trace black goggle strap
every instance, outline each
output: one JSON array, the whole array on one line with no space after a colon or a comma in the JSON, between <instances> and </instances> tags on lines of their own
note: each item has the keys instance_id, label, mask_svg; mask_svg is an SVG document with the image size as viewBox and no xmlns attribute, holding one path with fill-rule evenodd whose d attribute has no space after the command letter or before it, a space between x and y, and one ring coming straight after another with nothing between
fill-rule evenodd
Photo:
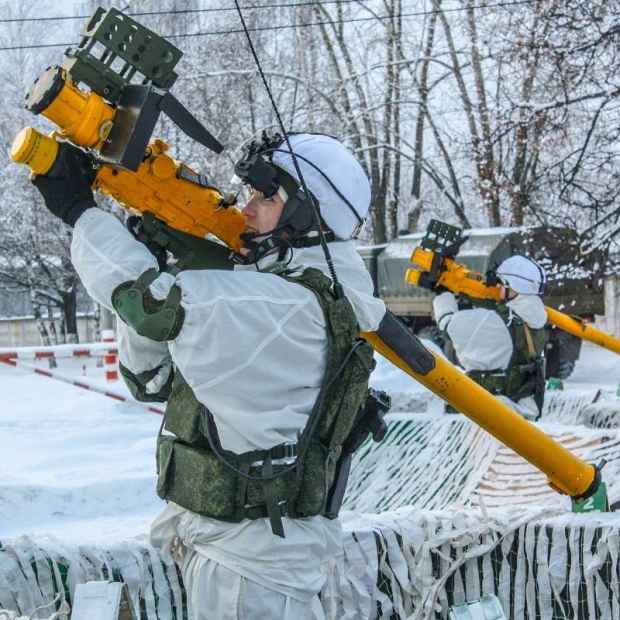
<instances>
[{"instance_id":1,"label":"black goggle strap","mask_svg":"<svg viewBox=\"0 0 620 620\"><path fill-rule=\"evenodd\" d=\"M287 205L290 200L297 195L300 189L299 183L285 170L273 164L270 164L276 172L276 178L279 185L278 192L283 189L286 194L285 206L283 212L283 217L285 214L287 209Z\"/></svg>"},{"instance_id":2,"label":"black goggle strap","mask_svg":"<svg viewBox=\"0 0 620 620\"><path fill-rule=\"evenodd\" d=\"M510 276L518 278L529 282L536 283L536 281L526 277L521 274L511 273L506 273L496 277L505 288L512 288L509 283L504 276ZM545 274L541 267L536 263L534 263L538 269L540 274L540 280L538 283L538 295L543 295L546 283Z\"/></svg>"},{"instance_id":3,"label":"black goggle strap","mask_svg":"<svg viewBox=\"0 0 620 620\"><path fill-rule=\"evenodd\" d=\"M308 198L301 188L297 188L294 194L288 194L282 213L278 222L278 227L289 227L291 239L309 233L316 225L309 196ZM321 219L321 225L323 225L322 217Z\"/></svg>"},{"instance_id":4,"label":"black goggle strap","mask_svg":"<svg viewBox=\"0 0 620 620\"><path fill-rule=\"evenodd\" d=\"M537 268L538 268L540 276L539 295L543 295L545 290L546 284L546 276L544 271L540 265L537 262L533 261Z\"/></svg>"}]
</instances>

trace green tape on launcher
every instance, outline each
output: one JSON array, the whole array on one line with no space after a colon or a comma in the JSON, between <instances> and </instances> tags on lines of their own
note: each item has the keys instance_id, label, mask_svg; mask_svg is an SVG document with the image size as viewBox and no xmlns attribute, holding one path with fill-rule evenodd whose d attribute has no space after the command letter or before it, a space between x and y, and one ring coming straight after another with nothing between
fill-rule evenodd
<instances>
[{"instance_id":1,"label":"green tape on launcher","mask_svg":"<svg viewBox=\"0 0 620 620\"><path fill-rule=\"evenodd\" d=\"M574 499L572 502L572 512L575 513L600 512L608 512L610 511L606 485L602 482L595 493L589 497L584 499Z\"/></svg>"}]
</instances>

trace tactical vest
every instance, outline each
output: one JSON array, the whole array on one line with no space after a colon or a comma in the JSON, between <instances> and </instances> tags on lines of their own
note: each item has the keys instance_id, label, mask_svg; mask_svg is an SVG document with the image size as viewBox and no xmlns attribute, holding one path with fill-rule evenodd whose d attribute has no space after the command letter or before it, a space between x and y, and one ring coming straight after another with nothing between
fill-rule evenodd
<instances>
[{"instance_id":1,"label":"tactical vest","mask_svg":"<svg viewBox=\"0 0 620 620\"><path fill-rule=\"evenodd\" d=\"M236 454L221 447L212 415L198 400L182 376L177 372L168 401L163 428L174 436L159 433L157 449L158 496L199 514L228 522L269 517L274 533L283 536L282 517L298 518L319 515L336 518L341 503L334 500L334 484L342 468L343 448L355 425L357 416L367 397L369 376L374 365L372 348L358 337L358 323L347 297L337 299L332 293L331 280L318 270L309 267L300 276L282 275L290 282L307 288L315 294L325 315L327 344L326 369L318 397L307 423L296 444L283 444L270 449Z\"/></svg>"},{"instance_id":2,"label":"tactical vest","mask_svg":"<svg viewBox=\"0 0 620 620\"><path fill-rule=\"evenodd\" d=\"M542 409L545 386L545 360L544 353L546 341L546 332L544 328L534 329L530 327L506 305L502 304L495 307L496 311L505 323L509 331L513 346L513 353L506 369L491 370L485 371L476 370L468 371L467 375L491 393L504 395L516 402L528 396L533 396L535 400L540 414Z\"/></svg>"}]
</instances>

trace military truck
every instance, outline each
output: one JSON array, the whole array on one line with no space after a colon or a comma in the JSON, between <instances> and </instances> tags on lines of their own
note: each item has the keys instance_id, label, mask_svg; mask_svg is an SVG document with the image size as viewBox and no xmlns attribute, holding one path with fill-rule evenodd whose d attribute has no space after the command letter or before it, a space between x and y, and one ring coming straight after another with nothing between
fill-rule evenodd
<instances>
[{"instance_id":1,"label":"military truck","mask_svg":"<svg viewBox=\"0 0 620 620\"><path fill-rule=\"evenodd\" d=\"M570 229L555 227L535 227L531 228L495 228L466 230L463 234L468 237L455 259L471 269L483 274L493 269L506 258L514 254L524 254L537 260L546 270L548 279L544 300L546 305L587 320L593 320L595 314L604 314L604 286L603 273L606 258L599 251L585 255L580 250L576 233ZM386 244L358 248L373 279L376 294L384 300L389 309L411 327L416 334L433 340L451 355L432 319L432 292L405 283L405 272L410 266L410 257L423 238L424 233L402 235ZM581 340L549 325L547 352L547 377L568 378L581 351ZM467 300L460 299L460 307L471 307Z\"/></svg>"}]
</instances>

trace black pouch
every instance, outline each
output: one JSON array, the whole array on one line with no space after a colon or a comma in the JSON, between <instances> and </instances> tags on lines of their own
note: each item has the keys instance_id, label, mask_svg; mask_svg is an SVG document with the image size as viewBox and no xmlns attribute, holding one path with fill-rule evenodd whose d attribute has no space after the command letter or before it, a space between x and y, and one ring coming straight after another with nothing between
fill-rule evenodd
<instances>
[{"instance_id":1,"label":"black pouch","mask_svg":"<svg viewBox=\"0 0 620 620\"><path fill-rule=\"evenodd\" d=\"M342 448L342 452L337 464L334 481L329 491L326 505L325 516L332 519L337 517L343 503L350 473L353 453L357 451L370 434L375 442L379 442L384 438L387 431L387 426L383 418L386 412L390 409L391 399L387 393L370 389L364 405L357 414L353 427Z\"/></svg>"},{"instance_id":2,"label":"black pouch","mask_svg":"<svg viewBox=\"0 0 620 620\"><path fill-rule=\"evenodd\" d=\"M328 495L325 510L325 516L330 519L335 519L338 515L343 503L351 467L352 457L352 453L348 453L340 458L337 465L334 481Z\"/></svg>"}]
</instances>

